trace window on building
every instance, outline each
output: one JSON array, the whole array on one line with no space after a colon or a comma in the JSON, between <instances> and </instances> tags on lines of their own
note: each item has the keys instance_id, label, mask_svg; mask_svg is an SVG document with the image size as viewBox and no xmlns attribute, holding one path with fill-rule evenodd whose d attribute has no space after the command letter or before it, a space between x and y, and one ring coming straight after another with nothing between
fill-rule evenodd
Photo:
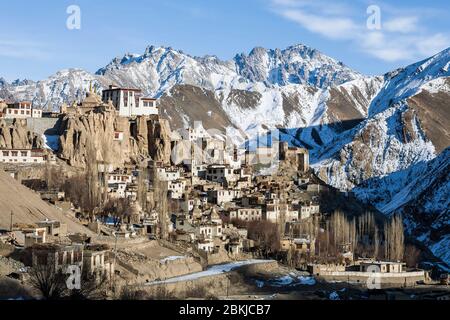
<instances>
[{"instance_id":1,"label":"window on building","mask_svg":"<svg viewBox=\"0 0 450 320\"><path fill-rule=\"evenodd\" d=\"M17 157L18 156L18 152L16 151L12 151L11 154L13 157Z\"/></svg>"},{"instance_id":2,"label":"window on building","mask_svg":"<svg viewBox=\"0 0 450 320\"><path fill-rule=\"evenodd\" d=\"M29 154L25 151L21 151L21 156L23 157L27 157L27 154Z\"/></svg>"},{"instance_id":3,"label":"window on building","mask_svg":"<svg viewBox=\"0 0 450 320\"><path fill-rule=\"evenodd\" d=\"M62 252L61 251L58 255L58 264L60 265L64 265L64 253Z\"/></svg>"},{"instance_id":4,"label":"window on building","mask_svg":"<svg viewBox=\"0 0 450 320\"><path fill-rule=\"evenodd\" d=\"M8 157L9 156L9 152L7 151L3 151L2 153L4 157Z\"/></svg>"}]
</instances>

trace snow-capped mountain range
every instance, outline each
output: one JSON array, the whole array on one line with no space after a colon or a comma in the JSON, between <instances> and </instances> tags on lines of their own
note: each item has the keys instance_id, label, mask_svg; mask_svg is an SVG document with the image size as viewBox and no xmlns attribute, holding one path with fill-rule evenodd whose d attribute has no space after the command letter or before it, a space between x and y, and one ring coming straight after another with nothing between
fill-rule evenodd
<instances>
[{"instance_id":1,"label":"snow-capped mountain range","mask_svg":"<svg viewBox=\"0 0 450 320\"><path fill-rule=\"evenodd\" d=\"M437 217L448 224L448 201L429 201L435 197L449 199L448 148L450 144L450 48L430 58L383 75L371 77L365 76L316 50L303 45L296 45L283 50L254 49L248 54L238 54L231 60L223 61L214 56L194 57L172 48L150 46L141 54L128 54L113 60L94 74L78 69L63 70L44 80L36 82L24 80L10 83L0 79L0 97L6 99L30 100L46 109L57 110L63 102L70 103L83 97L91 81L99 91L111 84L142 89L146 95L160 98L161 114L170 120L172 129L189 125L202 120L206 128L218 128L236 136L254 136L256 132L279 129L283 140L310 149L313 168L324 181L344 191L353 191L361 200L370 202L387 215L402 211L408 216L411 234L420 229L420 216L405 211L415 199L421 198L420 209L424 215ZM431 182L430 168L439 169L439 186ZM428 246L437 246L433 252L441 252L439 241L426 239ZM406 196L404 190L419 191L415 197ZM437 254L450 265L450 256ZM438 160L446 166L434 166Z\"/></svg>"}]
</instances>

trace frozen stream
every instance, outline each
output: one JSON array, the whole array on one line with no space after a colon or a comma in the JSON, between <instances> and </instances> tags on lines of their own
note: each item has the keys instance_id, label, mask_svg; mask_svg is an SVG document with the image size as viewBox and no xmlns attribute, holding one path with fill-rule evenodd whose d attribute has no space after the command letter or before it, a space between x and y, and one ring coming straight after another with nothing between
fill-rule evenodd
<instances>
[{"instance_id":1,"label":"frozen stream","mask_svg":"<svg viewBox=\"0 0 450 320\"><path fill-rule=\"evenodd\" d=\"M199 272L175 277L160 281L155 281L147 283L146 285L152 285L173 283L185 281L190 281L209 276L213 276L218 275L232 271L237 269L243 266L257 264L272 262L274 260L262 260L250 259L252 260L247 260L228 263L227 264L215 265L210 267L206 270Z\"/></svg>"}]
</instances>

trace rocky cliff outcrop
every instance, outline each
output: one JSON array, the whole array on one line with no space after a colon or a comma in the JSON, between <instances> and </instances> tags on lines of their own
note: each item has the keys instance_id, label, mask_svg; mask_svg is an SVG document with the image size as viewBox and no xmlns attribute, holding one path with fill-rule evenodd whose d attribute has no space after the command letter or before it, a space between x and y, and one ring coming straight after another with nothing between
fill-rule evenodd
<instances>
[{"instance_id":1,"label":"rocky cliff outcrop","mask_svg":"<svg viewBox=\"0 0 450 320\"><path fill-rule=\"evenodd\" d=\"M168 120L161 120L159 121L153 121L147 122L147 141L150 141L148 148L149 153L153 159L161 161L168 165L170 164L171 150L170 128Z\"/></svg>"},{"instance_id":2,"label":"rocky cliff outcrop","mask_svg":"<svg viewBox=\"0 0 450 320\"><path fill-rule=\"evenodd\" d=\"M74 167L83 167L87 161L93 158L97 161L119 166L129 163L137 164L141 161L150 157L155 160L167 163L170 161L170 127L166 120L157 120L146 117L138 117L134 119L122 118L113 113L104 112L81 115L67 115L62 118L59 125L60 145L58 156Z\"/></svg>"},{"instance_id":3,"label":"rocky cliff outcrop","mask_svg":"<svg viewBox=\"0 0 450 320\"><path fill-rule=\"evenodd\" d=\"M36 134L32 132L27 128L27 124L26 120L22 120L18 119L13 121L11 124L6 121L2 119L0 122L0 148L5 149L21 149L42 148L44 144L41 138Z\"/></svg>"}]
</instances>

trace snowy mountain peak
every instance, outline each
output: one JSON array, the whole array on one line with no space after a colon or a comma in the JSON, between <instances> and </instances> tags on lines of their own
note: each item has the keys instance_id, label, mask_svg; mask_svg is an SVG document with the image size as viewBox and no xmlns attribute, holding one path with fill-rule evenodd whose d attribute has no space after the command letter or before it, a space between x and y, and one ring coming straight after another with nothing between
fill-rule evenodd
<instances>
[{"instance_id":1,"label":"snowy mountain peak","mask_svg":"<svg viewBox=\"0 0 450 320\"><path fill-rule=\"evenodd\" d=\"M0 77L0 87L6 86L8 83L3 77Z\"/></svg>"},{"instance_id":2,"label":"snowy mountain peak","mask_svg":"<svg viewBox=\"0 0 450 320\"><path fill-rule=\"evenodd\" d=\"M320 88L325 88L333 85L337 85L363 77L360 74L352 70L341 63L321 53L317 50L301 44L298 44L287 48L283 50L277 49L273 50L259 47L254 48L248 55L244 54L236 55L235 60L240 74L251 81L256 82L263 82L269 85L276 85L283 86L291 84L306 84Z\"/></svg>"},{"instance_id":3,"label":"snowy mountain peak","mask_svg":"<svg viewBox=\"0 0 450 320\"><path fill-rule=\"evenodd\" d=\"M217 89L217 83L209 79L225 76L229 79L234 78L234 82L261 83L266 87L304 84L320 88L324 88L360 78L363 76L344 65L312 48L300 44L283 49L267 49L260 47L256 47L247 54L238 54L231 60L223 61L215 56L209 55L201 57L194 57L183 52L169 47L148 46L142 55L130 54L115 58L105 67L97 71L97 75L117 77L117 82L134 84L138 83L132 79L123 80L133 75L137 78L143 79L150 75L160 79L160 85L151 86L143 89L149 89L151 94L160 95L165 90L170 89L172 85L184 83L206 87L210 89ZM169 76L168 72L173 72Z\"/></svg>"},{"instance_id":4,"label":"snowy mountain peak","mask_svg":"<svg viewBox=\"0 0 450 320\"><path fill-rule=\"evenodd\" d=\"M414 95L419 92L422 86L431 81L443 77L450 77L450 47L429 58L410 65L404 68L398 69L385 75L385 84L377 98L372 103L370 107L369 114L373 115L382 112L394 104Z\"/></svg>"},{"instance_id":5,"label":"snowy mountain peak","mask_svg":"<svg viewBox=\"0 0 450 320\"><path fill-rule=\"evenodd\" d=\"M34 81L27 79L18 79L14 80L11 84L13 86L20 86L29 85L34 83Z\"/></svg>"}]
</instances>

